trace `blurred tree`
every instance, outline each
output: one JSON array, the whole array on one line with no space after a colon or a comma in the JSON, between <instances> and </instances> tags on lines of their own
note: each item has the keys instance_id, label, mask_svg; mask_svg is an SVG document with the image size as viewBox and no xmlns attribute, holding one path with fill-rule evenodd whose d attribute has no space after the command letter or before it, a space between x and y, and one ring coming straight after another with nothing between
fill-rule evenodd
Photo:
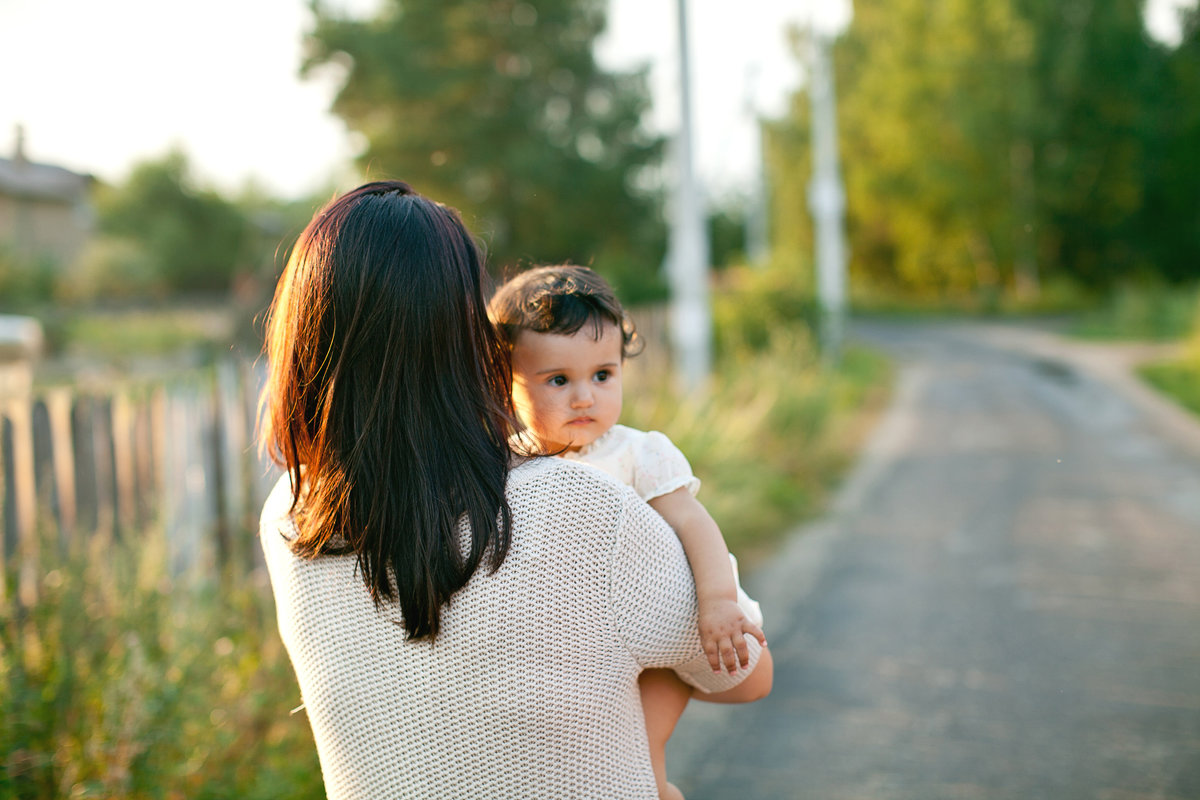
<instances>
[{"instance_id":1,"label":"blurred tree","mask_svg":"<svg viewBox=\"0 0 1200 800\"><path fill-rule=\"evenodd\" d=\"M1045 2L1038 0L994 0L986 5L965 0L863 0L855 4L854 22L835 47L840 134L853 279L856 285L926 296L973 298L987 306L1004 294L1035 295L1042 280L1103 288L1132 276L1159 275L1175 279L1200 274L1200 189L1200 54L1194 13L1187 19L1184 44L1170 53L1145 35L1140 0ZM811 247L804 190L809 178L807 99L797 94L790 115L769 127L768 158L772 166L777 245ZM797 55L804 61L805 41L797 35Z\"/></svg>"},{"instance_id":2,"label":"blurred tree","mask_svg":"<svg viewBox=\"0 0 1200 800\"><path fill-rule=\"evenodd\" d=\"M746 225L747 203L745 198L729 197L722 200L710 208L707 218L708 235L710 246L710 260L714 268L721 269L737 263L744 263L746 256Z\"/></svg>"},{"instance_id":3,"label":"blurred tree","mask_svg":"<svg viewBox=\"0 0 1200 800\"><path fill-rule=\"evenodd\" d=\"M363 20L341 17L314 0L316 26L306 43L309 49L302 71L306 73L325 65L343 65L347 77L332 107L366 143L359 161L369 177L400 177L417 189L462 210L469 225L487 239L493 265L510 270L522 262L587 262L609 275L624 291L660 286L658 274L664 247L657 172L663 143L639 124L649 101L644 73L606 73L595 62L592 45L605 26L604 0L385 0L375 17Z\"/></svg>"},{"instance_id":4,"label":"blurred tree","mask_svg":"<svg viewBox=\"0 0 1200 800\"><path fill-rule=\"evenodd\" d=\"M1173 281L1200 278L1200 6L1185 10L1182 17L1182 40L1179 46L1167 53L1156 78L1162 100L1156 107L1152 128L1159 137L1149 147L1148 190L1141 221L1155 261L1164 276Z\"/></svg>"},{"instance_id":5,"label":"blurred tree","mask_svg":"<svg viewBox=\"0 0 1200 800\"><path fill-rule=\"evenodd\" d=\"M138 276L144 276L143 258L147 257L170 291L227 291L232 277L241 267L250 233L249 222L237 207L214 192L197 188L190 177L186 156L182 152L172 151L162 159L138 164L122 186L102 188L96 199L98 229L102 235L125 240L124 250L118 249L109 251L109 261L123 252L132 256L137 247ZM108 272L117 268L106 261Z\"/></svg>"},{"instance_id":6,"label":"blurred tree","mask_svg":"<svg viewBox=\"0 0 1200 800\"><path fill-rule=\"evenodd\" d=\"M834 52L852 257L874 283L897 284L922 293L957 294L1013 282L1014 247L1019 238L1022 210L1015 202L1012 150L1019 146L1020 73L1029 49L1029 34L1006 0L982 4L964 0L951 0L933 5L921 0L856 3L854 24Z\"/></svg>"},{"instance_id":7,"label":"blurred tree","mask_svg":"<svg viewBox=\"0 0 1200 800\"><path fill-rule=\"evenodd\" d=\"M1023 17L1029 21L1034 38L1027 82L1032 101L1023 116L1032 144L1031 160L1037 211L1037 248L1039 260L1089 286L1106 286L1121 278L1156 272L1143 225L1151 153L1161 148L1161 130L1155 117L1166 99L1161 82L1162 50L1150 41L1144 29L1141 0L1077 1L1047 4L1038 0L1013 0Z\"/></svg>"}]
</instances>

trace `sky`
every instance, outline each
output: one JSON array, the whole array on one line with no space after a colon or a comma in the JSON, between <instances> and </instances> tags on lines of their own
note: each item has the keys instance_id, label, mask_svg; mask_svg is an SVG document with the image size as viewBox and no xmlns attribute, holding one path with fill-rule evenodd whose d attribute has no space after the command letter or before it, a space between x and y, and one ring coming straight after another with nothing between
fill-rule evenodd
<instances>
[{"instance_id":1,"label":"sky","mask_svg":"<svg viewBox=\"0 0 1200 800\"><path fill-rule=\"evenodd\" d=\"M119 184L135 163L160 157L175 145L185 150L200 181L234 193L250 180L277 196L296 196L330 187L351 189L355 140L328 108L336 89L333 74L302 80L298 76L303 34L311 22L306 0L208 0L204 3L177 3L149 0L0 0L0 147L0 155L12 157L16 125L24 128L26 154L33 161L57 164ZM781 114L790 93L802 83L802 71L787 46L786 27L807 20L812 8L821 8L819 24L835 28L849 20L849 0L691 0L688 5L697 170L710 194L748 190L758 171L756 116ZM676 3L671 0L610 0L609 28L597 47L603 65L618 70L649 64L653 106L647 125L660 132L673 133L679 121ZM1173 8L1196 0L1148 0L1147 25L1160 39L1175 36ZM335 0L334 4L355 13L369 13L378 0Z\"/></svg>"}]
</instances>

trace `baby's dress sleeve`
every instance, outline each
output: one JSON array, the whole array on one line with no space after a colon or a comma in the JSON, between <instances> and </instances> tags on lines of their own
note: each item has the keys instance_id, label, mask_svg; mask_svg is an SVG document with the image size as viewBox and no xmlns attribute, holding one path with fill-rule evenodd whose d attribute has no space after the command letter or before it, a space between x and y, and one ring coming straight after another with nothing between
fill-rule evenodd
<instances>
[{"instance_id":1,"label":"baby's dress sleeve","mask_svg":"<svg viewBox=\"0 0 1200 800\"><path fill-rule=\"evenodd\" d=\"M638 495L647 501L670 493L685 486L692 495L696 495L701 482L695 477L685 456L663 433L649 430L635 449L634 488Z\"/></svg>"}]
</instances>

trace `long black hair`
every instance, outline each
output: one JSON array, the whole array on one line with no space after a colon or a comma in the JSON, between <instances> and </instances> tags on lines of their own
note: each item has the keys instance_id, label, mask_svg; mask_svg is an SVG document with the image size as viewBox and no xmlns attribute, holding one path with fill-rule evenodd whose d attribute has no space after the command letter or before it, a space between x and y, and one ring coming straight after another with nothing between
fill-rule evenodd
<instances>
[{"instance_id":1,"label":"long black hair","mask_svg":"<svg viewBox=\"0 0 1200 800\"><path fill-rule=\"evenodd\" d=\"M276 289L269 315L266 349L270 374L260 402L260 441L291 476L297 535L290 543L296 555L313 558L331 554L355 554L363 580L376 604L398 599L408 639L436 638L441 609L486 559L494 571L503 562L510 540L511 514L504 496L510 458L506 434L513 421L508 353L487 317L483 284L486 279L481 252L455 210L419 195L403 182L373 182L349 192L319 211L299 238Z\"/></svg>"}]
</instances>

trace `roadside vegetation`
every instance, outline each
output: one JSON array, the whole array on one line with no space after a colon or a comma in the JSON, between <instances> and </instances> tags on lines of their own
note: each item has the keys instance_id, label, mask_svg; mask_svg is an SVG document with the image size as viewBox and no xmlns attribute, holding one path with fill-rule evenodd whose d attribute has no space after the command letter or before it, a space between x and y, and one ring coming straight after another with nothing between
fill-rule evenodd
<instances>
[{"instance_id":1,"label":"roadside vegetation","mask_svg":"<svg viewBox=\"0 0 1200 800\"><path fill-rule=\"evenodd\" d=\"M1188 409L1200 417L1200 293L1193 293L1191 305L1193 309L1189 333L1184 342L1182 354L1177 358L1171 360L1149 363L1140 367L1139 372L1145 380L1160 391L1174 399Z\"/></svg>"}]
</instances>

